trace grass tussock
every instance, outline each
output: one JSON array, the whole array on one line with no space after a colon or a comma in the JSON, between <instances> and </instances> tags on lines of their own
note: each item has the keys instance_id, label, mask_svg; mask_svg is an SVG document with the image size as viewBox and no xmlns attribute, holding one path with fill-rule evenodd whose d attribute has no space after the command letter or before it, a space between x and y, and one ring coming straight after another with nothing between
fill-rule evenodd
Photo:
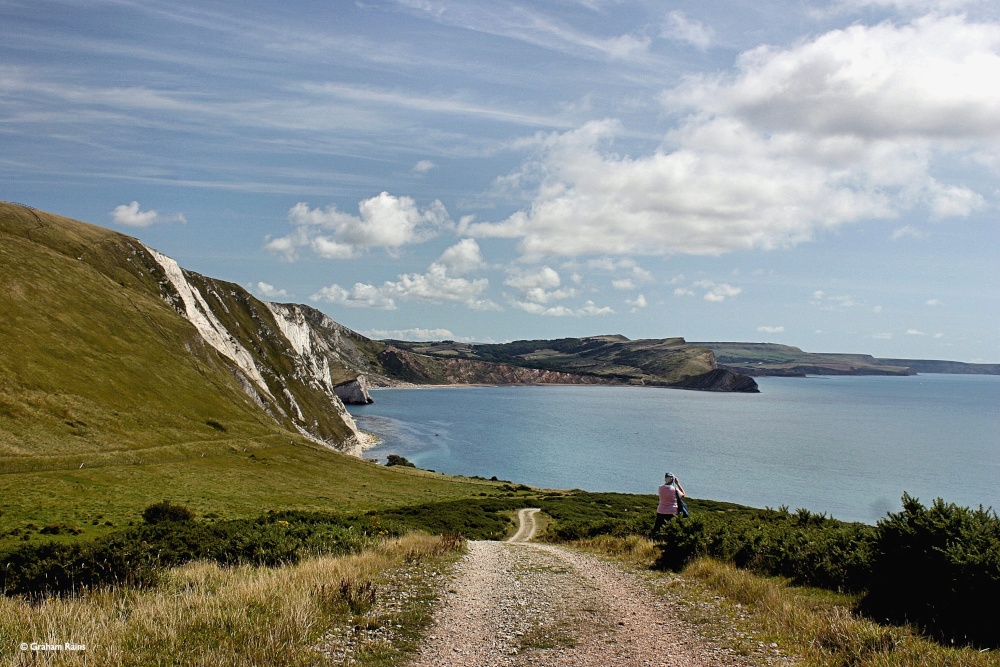
<instances>
[{"instance_id":1,"label":"grass tussock","mask_svg":"<svg viewBox=\"0 0 1000 667\"><path fill-rule=\"evenodd\" d=\"M348 653L362 664L378 664L414 645L413 635L426 625L433 596L427 580L462 544L460 539L410 535L387 541L361 553L339 557L321 556L280 568L244 566L225 568L208 562L194 562L169 571L157 587L145 590L122 588L96 590L76 597L54 598L35 603L15 598L0 598L0 663L11 664L79 665L84 662L114 667L157 665L238 665L301 666L345 659ZM20 642L86 644L86 651L18 652ZM396 580L406 580L406 596L394 590ZM422 597L411 592L425 590Z\"/></svg>"},{"instance_id":2,"label":"grass tussock","mask_svg":"<svg viewBox=\"0 0 1000 667\"><path fill-rule=\"evenodd\" d=\"M854 600L830 592L790 586L787 579L760 576L711 559L698 559L683 571L684 576L701 581L729 601L750 610L749 622L756 626L756 634L776 642L789 652L802 658L805 664L826 667L906 667L940 665L971 667L1000 667L1000 655L968 648L951 648L919 636L911 628L882 625L854 614L849 610Z\"/></svg>"}]
</instances>

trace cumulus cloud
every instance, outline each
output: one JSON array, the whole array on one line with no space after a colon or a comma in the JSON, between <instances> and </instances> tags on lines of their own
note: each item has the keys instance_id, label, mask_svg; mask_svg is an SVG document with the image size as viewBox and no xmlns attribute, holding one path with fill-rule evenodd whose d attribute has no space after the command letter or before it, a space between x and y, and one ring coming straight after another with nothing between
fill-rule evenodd
<instances>
[{"instance_id":1,"label":"cumulus cloud","mask_svg":"<svg viewBox=\"0 0 1000 667\"><path fill-rule=\"evenodd\" d=\"M312 209L306 202L300 202L288 211L288 221L294 228L293 232L285 236L266 240L265 248L291 261L298 259L301 248L309 248L318 256L331 259L349 259L359 256L365 249L382 248L392 253L406 245L423 242L453 226L446 210L439 200L421 210L412 198L395 196L383 191L380 195L359 202L359 215L341 212L334 206Z\"/></svg>"},{"instance_id":2,"label":"cumulus cloud","mask_svg":"<svg viewBox=\"0 0 1000 667\"><path fill-rule=\"evenodd\" d=\"M574 298L577 294L576 287L562 287L562 280L559 276L559 272L549 266L543 266L536 269L524 269L516 268L510 269L504 284L517 290L517 295L507 295L507 300L514 306L524 311L538 315L569 315L574 314L568 309L558 307L552 308L546 307L550 302Z\"/></svg>"},{"instance_id":3,"label":"cumulus cloud","mask_svg":"<svg viewBox=\"0 0 1000 667\"><path fill-rule=\"evenodd\" d=\"M906 335L925 336L929 335L926 332L916 329L911 328L906 331Z\"/></svg>"},{"instance_id":4,"label":"cumulus cloud","mask_svg":"<svg viewBox=\"0 0 1000 667\"><path fill-rule=\"evenodd\" d=\"M671 254L714 255L740 250L782 248L809 241L822 232L867 219L893 218L908 210L932 218L967 215L987 204L983 196L967 187L939 180L949 167L978 151L993 151L1000 141L1000 98L993 93L1000 76L1000 24L978 23L963 16L929 16L904 24L852 25L785 48L764 46L742 53L732 74L692 76L662 97L668 113L682 115L682 123L666 136L662 148L649 155L621 156L610 144L623 129L616 120L594 121L572 131L535 136L531 141L538 155L511 178L537 184L531 205L502 221L470 223L469 234L520 239L519 251L530 258L547 256Z\"/></svg>"},{"instance_id":5,"label":"cumulus cloud","mask_svg":"<svg viewBox=\"0 0 1000 667\"><path fill-rule=\"evenodd\" d=\"M735 287L727 283L719 283L709 280L702 280L694 283L694 286L707 290L703 295L703 299L712 302L721 302L729 298L736 297L742 293L742 288Z\"/></svg>"},{"instance_id":6,"label":"cumulus cloud","mask_svg":"<svg viewBox=\"0 0 1000 667\"><path fill-rule=\"evenodd\" d=\"M160 216L156 210L141 211L138 201L133 201L129 204L117 205L110 213L113 223L126 226L144 228L157 223L172 222L186 223L186 218L182 213L170 216Z\"/></svg>"},{"instance_id":7,"label":"cumulus cloud","mask_svg":"<svg viewBox=\"0 0 1000 667\"><path fill-rule=\"evenodd\" d=\"M942 301L936 298L932 298L925 301L925 305L933 307L944 305Z\"/></svg>"},{"instance_id":8,"label":"cumulus cloud","mask_svg":"<svg viewBox=\"0 0 1000 667\"><path fill-rule=\"evenodd\" d=\"M783 333L785 330L784 326L761 326L757 327L757 332L770 333Z\"/></svg>"},{"instance_id":9,"label":"cumulus cloud","mask_svg":"<svg viewBox=\"0 0 1000 667\"><path fill-rule=\"evenodd\" d=\"M557 271L548 266L542 266L534 269L526 269L515 267L508 270L508 276L504 284L518 291L514 294L504 294L509 304L515 308L532 314L557 317L568 316L578 317L609 314L614 312L611 307L597 305L588 299L583 306L575 307L564 305L555 305L554 302L562 301L576 297L580 293L576 287L562 287L562 279Z\"/></svg>"},{"instance_id":10,"label":"cumulus cloud","mask_svg":"<svg viewBox=\"0 0 1000 667\"><path fill-rule=\"evenodd\" d=\"M387 281L380 285L357 283L349 290L337 284L325 287L312 295L310 299L351 307L365 307L392 310L397 308L397 300L437 303L457 303L478 311L500 310L499 305L484 296L489 286L488 278L470 279L455 274L470 270L474 259L478 257L480 261L478 244L465 239L445 250L440 258L431 264L425 273L400 274L395 281Z\"/></svg>"},{"instance_id":11,"label":"cumulus cloud","mask_svg":"<svg viewBox=\"0 0 1000 667\"><path fill-rule=\"evenodd\" d=\"M256 290L258 294L266 298L288 298L289 296L286 290L277 288L265 282L258 282L257 285Z\"/></svg>"},{"instance_id":12,"label":"cumulus cloud","mask_svg":"<svg viewBox=\"0 0 1000 667\"><path fill-rule=\"evenodd\" d=\"M624 279L612 280L612 288L619 290L633 290L636 286L633 280L629 278Z\"/></svg>"},{"instance_id":13,"label":"cumulus cloud","mask_svg":"<svg viewBox=\"0 0 1000 667\"><path fill-rule=\"evenodd\" d=\"M582 307L575 308L562 305L552 306L547 306L537 303L516 301L511 304L516 307L529 313L543 316L562 317L580 317L613 314L614 310L610 307L606 306L598 306L591 300L587 300Z\"/></svg>"},{"instance_id":14,"label":"cumulus cloud","mask_svg":"<svg viewBox=\"0 0 1000 667\"><path fill-rule=\"evenodd\" d=\"M464 239L444 250L438 262L446 267L453 275L463 275L484 268L486 264L478 244L474 239Z\"/></svg>"},{"instance_id":15,"label":"cumulus cloud","mask_svg":"<svg viewBox=\"0 0 1000 667\"><path fill-rule=\"evenodd\" d=\"M648 306L647 300L645 296L640 294L634 299L627 299L625 303L631 307L630 312L634 313L639 311L639 310Z\"/></svg>"}]
</instances>

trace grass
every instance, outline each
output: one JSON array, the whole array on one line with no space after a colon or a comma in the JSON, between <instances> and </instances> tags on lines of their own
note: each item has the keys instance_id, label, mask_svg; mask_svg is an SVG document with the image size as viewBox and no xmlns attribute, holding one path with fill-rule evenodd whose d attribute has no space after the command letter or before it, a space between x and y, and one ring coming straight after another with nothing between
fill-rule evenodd
<instances>
[{"instance_id":1,"label":"grass","mask_svg":"<svg viewBox=\"0 0 1000 667\"><path fill-rule=\"evenodd\" d=\"M238 567L225 569L202 561L171 570L162 585L150 590L104 589L76 597L49 599L35 605L17 598L0 598L0 664L35 664L30 652L22 653L17 648L21 642L86 644L86 651L49 653L46 665L98 664L103 666L214 665L219 667L254 664L278 667L323 664L331 657L351 657L360 665L386 665L412 650L429 619L435 580L442 566L458 554L459 541L416 534L386 542L361 554L342 557L319 557L281 568Z\"/></svg>"},{"instance_id":2,"label":"grass","mask_svg":"<svg viewBox=\"0 0 1000 667\"><path fill-rule=\"evenodd\" d=\"M379 510L509 494L501 485L483 480L456 478L408 468L386 467L300 442L289 444L289 435L228 444L189 459L152 463L0 474L0 550L27 541L79 539L68 530L54 536L39 533L45 526L60 525L80 531L79 538L95 537L138 520L144 507L164 499L189 506L199 517L216 520L257 516L266 509L346 512Z\"/></svg>"}]
</instances>

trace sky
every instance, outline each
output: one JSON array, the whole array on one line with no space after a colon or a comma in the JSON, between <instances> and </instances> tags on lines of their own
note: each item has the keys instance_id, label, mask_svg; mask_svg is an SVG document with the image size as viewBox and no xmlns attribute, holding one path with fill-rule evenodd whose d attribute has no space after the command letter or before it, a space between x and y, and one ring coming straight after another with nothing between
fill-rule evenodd
<instances>
[{"instance_id":1,"label":"sky","mask_svg":"<svg viewBox=\"0 0 1000 667\"><path fill-rule=\"evenodd\" d=\"M634 339L682 336L691 341L780 342L810 351L867 353L878 356L1000 363L1000 5L993 0L647 0L412 0L384 1L0 0L0 198L126 232L194 271L240 284L267 301L305 303L369 337L490 342L619 333Z\"/></svg>"}]
</instances>

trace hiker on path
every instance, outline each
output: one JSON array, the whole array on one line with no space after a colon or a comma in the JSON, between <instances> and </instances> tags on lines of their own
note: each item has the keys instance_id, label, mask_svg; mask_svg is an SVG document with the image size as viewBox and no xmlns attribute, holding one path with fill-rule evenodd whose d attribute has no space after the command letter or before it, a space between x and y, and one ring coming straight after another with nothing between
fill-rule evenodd
<instances>
[{"instance_id":1,"label":"hiker on path","mask_svg":"<svg viewBox=\"0 0 1000 667\"><path fill-rule=\"evenodd\" d=\"M681 500L686 494L678 479L672 473L666 472L663 485L658 488L659 499L654 526L648 539L654 539L665 522L673 519L680 512Z\"/></svg>"}]
</instances>

